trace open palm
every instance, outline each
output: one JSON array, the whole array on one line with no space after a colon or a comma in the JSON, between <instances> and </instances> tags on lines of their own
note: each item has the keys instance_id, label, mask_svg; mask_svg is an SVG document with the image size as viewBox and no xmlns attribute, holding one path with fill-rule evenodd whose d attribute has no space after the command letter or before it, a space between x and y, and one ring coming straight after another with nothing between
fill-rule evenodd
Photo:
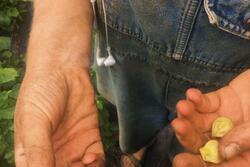
<instances>
[{"instance_id":1,"label":"open palm","mask_svg":"<svg viewBox=\"0 0 250 167\"><path fill-rule=\"evenodd\" d=\"M40 74L26 76L23 82L20 92L16 108L15 117L15 158L17 167L82 167L89 166L97 167L104 166L104 155L98 127L97 111L95 105L94 98L94 94L87 71L79 70L68 70L63 72L53 72L40 75Z\"/></svg>"},{"instance_id":2,"label":"open palm","mask_svg":"<svg viewBox=\"0 0 250 167\"><path fill-rule=\"evenodd\" d=\"M250 137L250 71L248 70L231 81L229 85L216 91L205 94L202 94L198 89L189 89L186 93L186 99L179 101L177 105L178 117L171 123L181 144L188 150L194 154L184 153L177 155L174 162L176 167L190 166L197 167L209 166L224 167L233 167L237 166L246 167L250 166L250 143L249 145ZM205 144L209 139L210 134L213 121L220 116L225 116L231 118L235 124L235 128L220 140L220 153L223 158L228 160L218 165L206 164L202 161L199 155L197 155L199 148Z\"/></svg>"}]
</instances>

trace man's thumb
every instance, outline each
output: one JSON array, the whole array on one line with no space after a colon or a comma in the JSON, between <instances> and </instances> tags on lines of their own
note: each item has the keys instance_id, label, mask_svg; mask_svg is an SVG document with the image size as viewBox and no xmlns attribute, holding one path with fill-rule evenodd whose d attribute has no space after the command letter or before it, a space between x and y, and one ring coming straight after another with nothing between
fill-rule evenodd
<instances>
[{"instance_id":1,"label":"man's thumb","mask_svg":"<svg viewBox=\"0 0 250 167\"><path fill-rule=\"evenodd\" d=\"M220 153L223 159L228 160L240 154L245 151L250 150L250 123L244 123L240 125L239 125L234 128L220 140Z\"/></svg>"}]
</instances>

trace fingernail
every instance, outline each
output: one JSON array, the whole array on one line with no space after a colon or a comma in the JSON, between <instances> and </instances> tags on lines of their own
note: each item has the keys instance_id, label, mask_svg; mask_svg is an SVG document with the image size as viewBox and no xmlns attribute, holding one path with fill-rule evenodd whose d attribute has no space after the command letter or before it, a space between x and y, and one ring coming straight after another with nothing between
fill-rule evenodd
<instances>
[{"instance_id":1,"label":"fingernail","mask_svg":"<svg viewBox=\"0 0 250 167\"><path fill-rule=\"evenodd\" d=\"M93 163L96 159L96 155L94 154L87 154L89 155L85 155L84 159L83 157L83 162L84 164L88 164Z\"/></svg>"},{"instance_id":2,"label":"fingernail","mask_svg":"<svg viewBox=\"0 0 250 167\"><path fill-rule=\"evenodd\" d=\"M235 143L233 143L229 144L229 145L225 147L224 152L224 157L227 161L228 160L241 153L241 149L239 145Z\"/></svg>"}]
</instances>

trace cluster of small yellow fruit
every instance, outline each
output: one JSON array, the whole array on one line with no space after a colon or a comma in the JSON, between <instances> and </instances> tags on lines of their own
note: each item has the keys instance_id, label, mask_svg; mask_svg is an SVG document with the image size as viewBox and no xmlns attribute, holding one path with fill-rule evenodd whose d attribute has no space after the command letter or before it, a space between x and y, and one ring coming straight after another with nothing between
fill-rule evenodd
<instances>
[{"instance_id":1,"label":"cluster of small yellow fruit","mask_svg":"<svg viewBox=\"0 0 250 167\"><path fill-rule=\"evenodd\" d=\"M212 134L211 138L213 138L207 142L201 149L200 147L200 153L203 160L207 162L218 164L222 162L222 160L219 153L219 143L216 139L221 138L229 132L234 126L232 120L226 117L219 117L213 122L212 129Z\"/></svg>"}]
</instances>

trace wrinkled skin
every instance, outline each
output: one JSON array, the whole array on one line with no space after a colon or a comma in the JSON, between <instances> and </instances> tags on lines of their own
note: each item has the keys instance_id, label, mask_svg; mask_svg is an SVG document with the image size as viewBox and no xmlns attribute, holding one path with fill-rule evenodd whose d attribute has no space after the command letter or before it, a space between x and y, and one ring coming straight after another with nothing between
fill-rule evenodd
<instances>
[{"instance_id":1,"label":"wrinkled skin","mask_svg":"<svg viewBox=\"0 0 250 167\"><path fill-rule=\"evenodd\" d=\"M42 72L26 75L22 84L16 107L15 116L15 158L17 167L100 167L104 167L104 154L99 132L97 111L94 98L94 93L87 70L71 69L59 71Z\"/></svg>"},{"instance_id":2,"label":"wrinkled skin","mask_svg":"<svg viewBox=\"0 0 250 167\"><path fill-rule=\"evenodd\" d=\"M186 99L179 101L176 106L178 114L178 118L173 121L172 125L180 142L191 153L183 153L176 156L174 160L174 167L181 167L233 167L237 166L246 167L250 166L250 93L250 70L248 70L241 74L231 81L229 85L216 91L205 94L201 93L198 89L189 89L186 93ZM236 126L233 129L221 139L219 140L220 144L220 153L224 161L222 164L216 165L203 162L198 153L199 148L205 144L209 139L213 121L220 116L223 116L231 118Z\"/></svg>"}]
</instances>

